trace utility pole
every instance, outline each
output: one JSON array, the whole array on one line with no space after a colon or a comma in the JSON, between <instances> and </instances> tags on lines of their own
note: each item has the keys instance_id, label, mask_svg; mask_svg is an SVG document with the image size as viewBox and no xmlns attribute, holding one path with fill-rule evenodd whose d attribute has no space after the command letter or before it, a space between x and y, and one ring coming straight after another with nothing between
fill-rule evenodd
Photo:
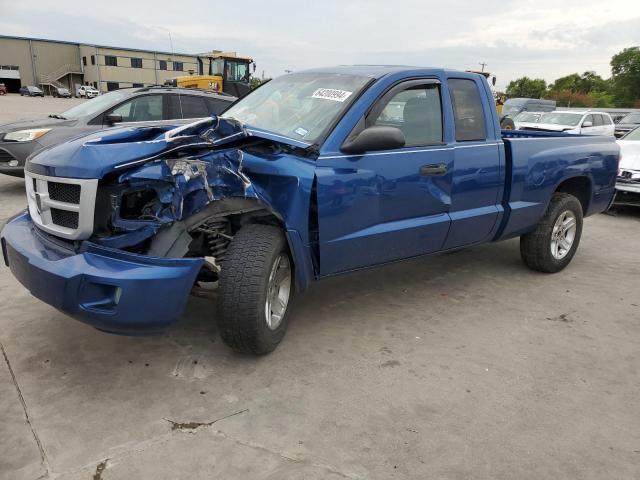
<instances>
[{"instance_id":1,"label":"utility pole","mask_svg":"<svg viewBox=\"0 0 640 480\"><path fill-rule=\"evenodd\" d=\"M482 68L481 71L484 72L485 67L489 65L485 62L479 62L479 66L480 64Z\"/></svg>"}]
</instances>

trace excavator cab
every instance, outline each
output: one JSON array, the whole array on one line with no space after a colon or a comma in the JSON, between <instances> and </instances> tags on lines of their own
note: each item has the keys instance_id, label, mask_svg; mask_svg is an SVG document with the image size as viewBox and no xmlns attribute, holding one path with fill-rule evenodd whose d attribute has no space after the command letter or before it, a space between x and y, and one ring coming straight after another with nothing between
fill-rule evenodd
<instances>
[{"instance_id":1,"label":"excavator cab","mask_svg":"<svg viewBox=\"0 0 640 480\"><path fill-rule=\"evenodd\" d=\"M239 56L236 52L213 52L199 55L199 66L200 74L180 76L165 81L165 85L187 88L195 88L229 94L239 98L244 96L250 92L251 67L255 71L255 63L252 58Z\"/></svg>"}]
</instances>

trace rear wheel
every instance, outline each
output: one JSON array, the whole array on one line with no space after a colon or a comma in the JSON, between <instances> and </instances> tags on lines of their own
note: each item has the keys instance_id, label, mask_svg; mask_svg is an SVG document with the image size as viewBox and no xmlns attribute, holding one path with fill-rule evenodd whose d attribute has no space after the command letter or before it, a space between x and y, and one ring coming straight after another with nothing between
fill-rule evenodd
<instances>
[{"instance_id":1,"label":"rear wheel","mask_svg":"<svg viewBox=\"0 0 640 480\"><path fill-rule=\"evenodd\" d=\"M515 128L515 124L512 118L506 116L501 119L500 124L501 129L506 130L514 130Z\"/></svg>"},{"instance_id":2,"label":"rear wheel","mask_svg":"<svg viewBox=\"0 0 640 480\"><path fill-rule=\"evenodd\" d=\"M221 262L218 324L221 336L224 342L235 351L253 354L265 354L274 350L283 338L288 325L288 315L293 295L293 265L289 254L285 237L281 229L270 225L251 224L245 226L238 231L231 242Z\"/></svg>"},{"instance_id":3,"label":"rear wheel","mask_svg":"<svg viewBox=\"0 0 640 480\"><path fill-rule=\"evenodd\" d=\"M569 264L578 247L581 236L583 221L583 214L581 205L577 198L569 194L563 193L555 193L545 214L534 231L520 237L520 250L523 261L530 269L548 273L553 273L561 270Z\"/></svg>"}]
</instances>

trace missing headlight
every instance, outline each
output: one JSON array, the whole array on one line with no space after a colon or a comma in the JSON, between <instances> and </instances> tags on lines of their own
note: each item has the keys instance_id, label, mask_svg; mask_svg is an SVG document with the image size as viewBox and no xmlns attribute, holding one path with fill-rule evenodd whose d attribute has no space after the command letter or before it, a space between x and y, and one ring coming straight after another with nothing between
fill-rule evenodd
<instances>
[{"instance_id":1,"label":"missing headlight","mask_svg":"<svg viewBox=\"0 0 640 480\"><path fill-rule=\"evenodd\" d=\"M156 218L159 201L156 190L140 190L130 191L123 194L120 207L120 217L124 219L152 219Z\"/></svg>"}]
</instances>

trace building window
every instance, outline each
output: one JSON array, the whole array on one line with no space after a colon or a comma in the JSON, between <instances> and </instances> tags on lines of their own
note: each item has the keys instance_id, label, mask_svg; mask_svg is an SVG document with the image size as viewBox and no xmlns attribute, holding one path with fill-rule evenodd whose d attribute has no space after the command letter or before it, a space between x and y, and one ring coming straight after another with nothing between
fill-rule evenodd
<instances>
[{"instance_id":1,"label":"building window","mask_svg":"<svg viewBox=\"0 0 640 480\"><path fill-rule=\"evenodd\" d=\"M107 90L110 91L111 91L119 89L119 83L117 82L107 82Z\"/></svg>"},{"instance_id":2,"label":"building window","mask_svg":"<svg viewBox=\"0 0 640 480\"><path fill-rule=\"evenodd\" d=\"M167 61L165 60L159 60L159 69L162 70L167 70Z\"/></svg>"},{"instance_id":3,"label":"building window","mask_svg":"<svg viewBox=\"0 0 640 480\"><path fill-rule=\"evenodd\" d=\"M95 55L91 55L91 65L95 65Z\"/></svg>"},{"instance_id":4,"label":"building window","mask_svg":"<svg viewBox=\"0 0 640 480\"><path fill-rule=\"evenodd\" d=\"M134 68L142 68L142 59L140 58L131 58L131 67Z\"/></svg>"},{"instance_id":5,"label":"building window","mask_svg":"<svg viewBox=\"0 0 640 480\"><path fill-rule=\"evenodd\" d=\"M143 84L141 83L133 83L132 86L132 88L142 88L143 86Z\"/></svg>"},{"instance_id":6,"label":"building window","mask_svg":"<svg viewBox=\"0 0 640 480\"><path fill-rule=\"evenodd\" d=\"M87 61L86 56L83 56L82 58L82 62L85 67L87 65Z\"/></svg>"},{"instance_id":7,"label":"building window","mask_svg":"<svg viewBox=\"0 0 640 480\"><path fill-rule=\"evenodd\" d=\"M109 56L105 55L105 65L108 66L117 66L117 57L113 56Z\"/></svg>"},{"instance_id":8,"label":"building window","mask_svg":"<svg viewBox=\"0 0 640 480\"><path fill-rule=\"evenodd\" d=\"M176 71L183 71L183 62L178 62L174 61L173 64L173 70Z\"/></svg>"}]
</instances>

